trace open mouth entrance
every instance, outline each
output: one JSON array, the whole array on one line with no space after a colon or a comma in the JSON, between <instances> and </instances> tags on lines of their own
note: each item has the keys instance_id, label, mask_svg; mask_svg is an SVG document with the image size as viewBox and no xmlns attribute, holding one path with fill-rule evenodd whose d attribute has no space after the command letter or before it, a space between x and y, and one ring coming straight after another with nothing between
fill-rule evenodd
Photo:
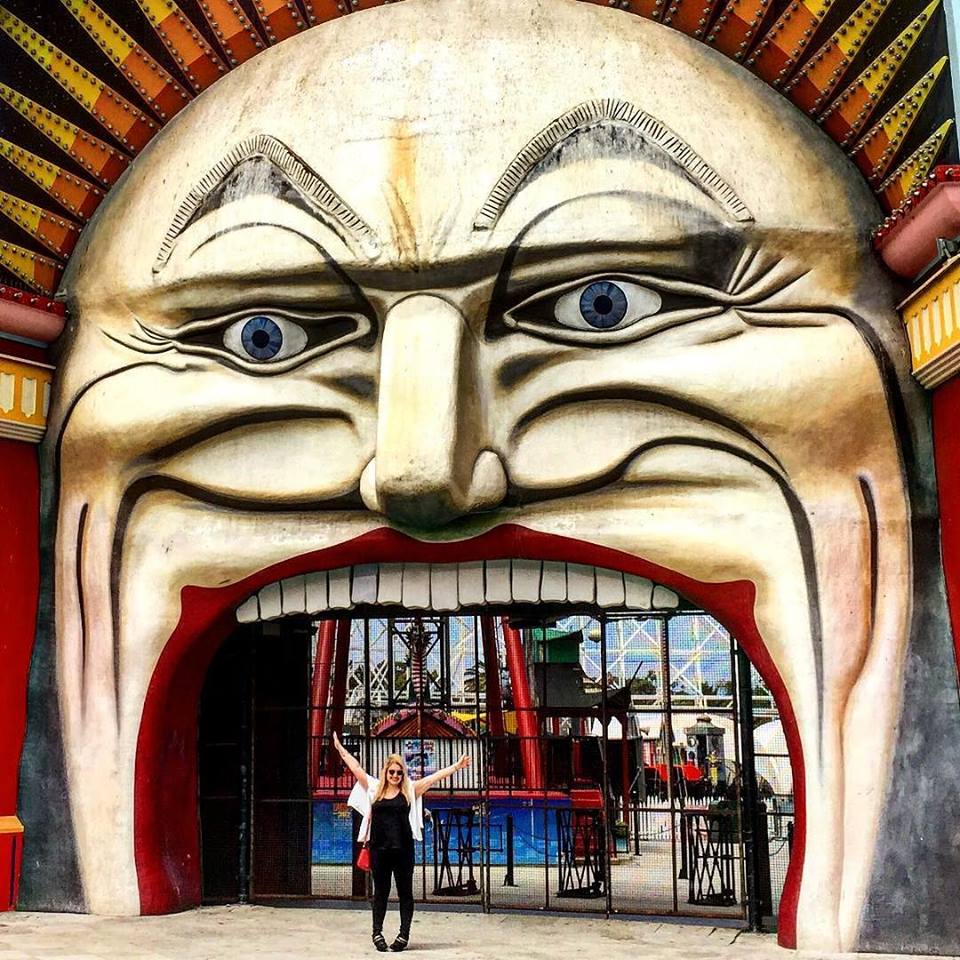
<instances>
[{"instance_id":1,"label":"open mouth entrance","mask_svg":"<svg viewBox=\"0 0 960 960\"><path fill-rule=\"evenodd\" d=\"M419 900L471 904L484 909L516 908L750 919L776 917L793 842L793 779L783 728L771 693L734 638L711 615L689 608L673 592L649 584L641 609L628 609L624 591L602 610L596 583L591 604L540 596L447 611L434 609L443 584L435 584L423 608L404 606L403 588L387 607L374 594L339 610L333 605L332 574L326 579L323 610L309 600L310 578L292 588L275 584L240 611L242 623L212 661L202 694L198 740L203 900L212 902L367 898L368 874L356 868L358 817L345 803L354 781L331 746L333 731L375 778L388 754L401 754L415 780L468 755L472 764L426 794L427 824L416 852L415 895Z\"/></svg>"}]
</instances>

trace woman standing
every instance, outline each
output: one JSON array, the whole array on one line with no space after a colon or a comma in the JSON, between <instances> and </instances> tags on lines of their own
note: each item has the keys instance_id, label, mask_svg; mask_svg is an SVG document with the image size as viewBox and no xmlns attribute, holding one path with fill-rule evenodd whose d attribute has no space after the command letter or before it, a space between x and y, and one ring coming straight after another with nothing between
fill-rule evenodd
<instances>
[{"instance_id":1,"label":"woman standing","mask_svg":"<svg viewBox=\"0 0 960 960\"><path fill-rule=\"evenodd\" d=\"M391 876L396 884L400 911L400 932L389 948L398 952L407 948L414 909L413 882L415 841L422 840L423 819L421 798L431 787L471 764L469 756L464 755L455 763L415 782L410 780L404 760L399 754L390 754L385 760L378 780L369 776L354 757L345 749L334 731L333 742L345 764L357 782L348 799L348 805L359 812L363 818L357 840L369 845L374 888L372 940L377 950L383 952L388 949L382 931L391 885Z\"/></svg>"}]
</instances>

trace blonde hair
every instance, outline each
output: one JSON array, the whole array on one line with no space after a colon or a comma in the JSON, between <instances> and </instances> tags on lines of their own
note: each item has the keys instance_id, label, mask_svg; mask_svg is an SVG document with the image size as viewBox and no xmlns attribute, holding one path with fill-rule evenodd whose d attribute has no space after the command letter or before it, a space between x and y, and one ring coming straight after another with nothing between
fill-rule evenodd
<instances>
[{"instance_id":1,"label":"blonde hair","mask_svg":"<svg viewBox=\"0 0 960 960\"><path fill-rule=\"evenodd\" d=\"M409 805L410 801L411 785L407 766L402 756L392 752L386 758L381 768L378 787L375 795L374 802L382 800L388 783L387 772L392 765L398 765L404 773L400 785L401 791Z\"/></svg>"}]
</instances>

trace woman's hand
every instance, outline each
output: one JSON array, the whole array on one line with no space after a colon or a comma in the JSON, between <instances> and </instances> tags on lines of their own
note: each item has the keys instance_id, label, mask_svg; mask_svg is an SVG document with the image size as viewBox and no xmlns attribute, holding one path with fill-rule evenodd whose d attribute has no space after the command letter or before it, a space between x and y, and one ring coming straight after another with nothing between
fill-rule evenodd
<instances>
[{"instance_id":1,"label":"woman's hand","mask_svg":"<svg viewBox=\"0 0 960 960\"><path fill-rule=\"evenodd\" d=\"M338 753L343 756L345 749L341 743L338 736L336 731L333 731L332 737L334 746Z\"/></svg>"},{"instance_id":2,"label":"woman's hand","mask_svg":"<svg viewBox=\"0 0 960 960\"><path fill-rule=\"evenodd\" d=\"M415 782L414 787L416 796L421 796L424 794L436 784L452 776L458 771L468 767L471 763L471 759L469 755L463 754L456 762L441 770L427 776Z\"/></svg>"}]
</instances>

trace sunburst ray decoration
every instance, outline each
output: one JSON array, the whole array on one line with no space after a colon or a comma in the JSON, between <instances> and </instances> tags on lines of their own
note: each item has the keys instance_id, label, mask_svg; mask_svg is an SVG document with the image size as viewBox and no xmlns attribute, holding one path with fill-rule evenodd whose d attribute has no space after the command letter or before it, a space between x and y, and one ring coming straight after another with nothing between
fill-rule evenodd
<instances>
[{"instance_id":1,"label":"sunburst ray decoration","mask_svg":"<svg viewBox=\"0 0 960 960\"><path fill-rule=\"evenodd\" d=\"M230 71L266 49L323 22L382 4L390 0L134 0L0 0L0 168L6 172L0 193L0 272L42 293L53 294L82 227L137 153L192 99ZM897 210L933 174L936 162L958 160L950 87L941 77L948 71L941 0L584 0L661 22L722 52L780 91L848 151L876 193L886 213Z\"/></svg>"}]
</instances>

